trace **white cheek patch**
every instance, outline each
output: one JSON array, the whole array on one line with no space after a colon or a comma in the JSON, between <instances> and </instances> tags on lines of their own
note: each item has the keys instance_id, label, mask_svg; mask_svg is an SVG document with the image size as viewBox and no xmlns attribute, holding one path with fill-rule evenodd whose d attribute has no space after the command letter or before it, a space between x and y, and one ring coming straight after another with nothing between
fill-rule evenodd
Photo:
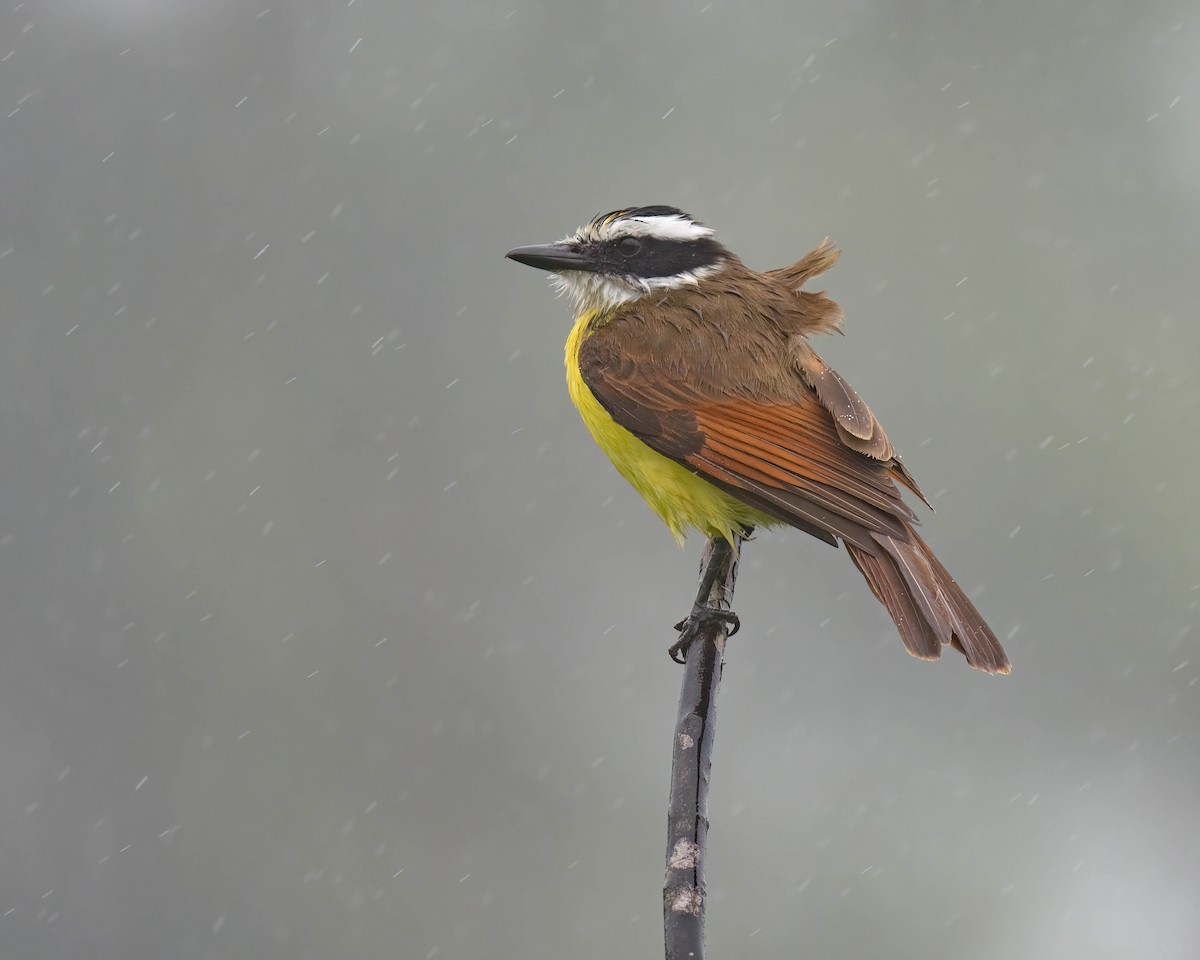
<instances>
[{"instance_id":1,"label":"white cheek patch","mask_svg":"<svg viewBox=\"0 0 1200 960\"><path fill-rule=\"evenodd\" d=\"M574 302L577 315L594 311L606 312L657 291L663 291L695 286L702 280L721 270L721 264L715 264L665 277L645 278L625 276L621 277L578 271L568 271L550 276L556 291L569 295Z\"/></svg>"},{"instance_id":2,"label":"white cheek patch","mask_svg":"<svg viewBox=\"0 0 1200 960\"><path fill-rule=\"evenodd\" d=\"M670 276L641 279L637 281L648 291L653 290L665 290L696 286L702 280L718 272L725 265L721 263L716 263L686 271Z\"/></svg>"}]
</instances>

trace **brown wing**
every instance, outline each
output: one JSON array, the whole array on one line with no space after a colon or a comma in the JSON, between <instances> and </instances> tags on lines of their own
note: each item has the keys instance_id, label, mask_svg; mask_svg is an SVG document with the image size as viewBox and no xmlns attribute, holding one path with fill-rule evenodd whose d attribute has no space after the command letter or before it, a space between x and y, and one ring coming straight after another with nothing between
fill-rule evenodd
<instances>
[{"instance_id":1,"label":"brown wing","mask_svg":"<svg viewBox=\"0 0 1200 960\"><path fill-rule=\"evenodd\" d=\"M932 510L932 505L923 493L894 450L881 425L855 390L834 370L825 363L804 341L795 345L798 366L804 378L813 388L824 406L833 417L839 438L851 449L878 460L888 462L891 475L918 496Z\"/></svg>"},{"instance_id":2,"label":"brown wing","mask_svg":"<svg viewBox=\"0 0 1200 960\"><path fill-rule=\"evenodd\" d=\"M780 333L771 345L769 330L739 331L725 343L728 324L700 324L695 313L671 316L659 306L663 329L651 330L644 315L615 321L591 334L580 347L579 362L584 381L615 421L655 450L684 465L763 512L833 543L836 537L875 553L878 549L872 533L905 540L913 514L899 496L891 446L864 403L849 389L827 401L796 359L796 346ZM836 411L848 396L856 400L851 419ZM715 325L720 340L706 344ZM775 356L762 356L774 346Z\"/></svg>"},{"instance_id":3,"label":"brown wing","mask_svg":"<svg viewBox=\"0 0 1200 960\"><path fill-rule=\"evenodd\" d=\"M913 516L879 464L869 462L841 444L827 411L813 398L798 404L762 404L746 400L699 404L695 411L696 425L706 440L701 450L685 458L685 462L699 472L719 479L738 496L739 489L754 495L763 511L788 523L795 517L849 542L871 547L870 532L904 538L904 520Z\"/></svg>"},{"instance_id":4,"label":"brown wing","mask_svg":"<svg viewBox=\"0 0 1200 960\"><path fill-rule=\"evenodd\" d=\"M719 288L711 295L674 293L671 307L661 301L644 312L627 312L590 334L579 348L579 366L585 383L615 421L658 452L678 462L766 514L832 543L844 540L851 557L893 619L910 654L935 660L946 645L961 650L971 665L991 673L1008 673L1010 664L998 640L961 589L912 528L916 518L901 498L895 480L924 497L897 457L883 429L857 393L815 353L776 305L795 292L774 287L756 305L760 312L751 313L745 297L736 287Z\"/></svg>"}]
</instances>

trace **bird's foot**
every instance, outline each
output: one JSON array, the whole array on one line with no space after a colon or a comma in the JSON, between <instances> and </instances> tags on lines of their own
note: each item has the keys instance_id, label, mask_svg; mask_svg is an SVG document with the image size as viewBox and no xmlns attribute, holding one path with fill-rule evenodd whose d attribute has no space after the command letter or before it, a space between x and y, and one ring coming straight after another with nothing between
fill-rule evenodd
<instances>
[{"instance_id":1,"label":"bird's foot","mask_svg":"<svg viewBox=\"0 0 1200 960\"><path fill-rule=\"evenodd\" d=\"M675 625L675 629L680 632L679 638L668 650L670 657L679 664L685 664L688 650L699 636L702 628L713 621L723 623L729 626L727 637L733 636L740 628L740 619L736 613L718 608L696 604L686 618Z\"/></svg>"}]
</instances>

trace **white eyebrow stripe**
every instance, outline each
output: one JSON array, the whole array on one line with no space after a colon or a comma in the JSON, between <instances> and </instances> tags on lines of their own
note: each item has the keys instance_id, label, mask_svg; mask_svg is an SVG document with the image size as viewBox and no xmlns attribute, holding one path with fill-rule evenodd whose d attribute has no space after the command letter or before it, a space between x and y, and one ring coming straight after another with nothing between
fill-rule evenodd
<instances>
[{"instance_id":1,"label":"white eyebrow stripe","mask_svg":"<svg viewBox=\"0 0 1200 960\"><path fill-rule=\"evenodd\" d=\"M601 240L611 240L626 237L645 237L666 240L687 241L713 237L715 230L682 217L672 215L623 218L611 223L602 225L599 231Z\"/></svg>"}]
</instances>

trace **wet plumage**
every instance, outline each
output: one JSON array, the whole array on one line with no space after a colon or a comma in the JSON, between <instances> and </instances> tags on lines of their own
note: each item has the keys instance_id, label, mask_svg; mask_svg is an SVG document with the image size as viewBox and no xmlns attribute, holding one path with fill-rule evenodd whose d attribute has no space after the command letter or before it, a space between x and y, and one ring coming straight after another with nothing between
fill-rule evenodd
<instances>
[{"instance_id":1,"label":"wet plumage","mask_svg":"<svg viewBox=\"0 0 1200 960\"><path fill-rule=\"evenodd\" d=\"M901 485L925 500L876 418L856 391L815 353L807 336L839 329L843 313L834 301L800 286L833 265L839 253L827 242L790 267L763 273L751 271L711 237L711 232L674 208L654 207L607 214L559 245L577 258L558 274L576 297L578 316L566 346L570 395L597 443L680 540L689 528L728 539L748 528L788 524L834 545L840 541L892 617L910 654L935 660L945 645L961 650L972 665L992 673L1008 673L1009 663L995 635L915 530L916 517L901 495ZM639 225L634 233L622 233L622 221ZM642 255L653 241L655 263Z\"/></svg>"}]
</instances>

